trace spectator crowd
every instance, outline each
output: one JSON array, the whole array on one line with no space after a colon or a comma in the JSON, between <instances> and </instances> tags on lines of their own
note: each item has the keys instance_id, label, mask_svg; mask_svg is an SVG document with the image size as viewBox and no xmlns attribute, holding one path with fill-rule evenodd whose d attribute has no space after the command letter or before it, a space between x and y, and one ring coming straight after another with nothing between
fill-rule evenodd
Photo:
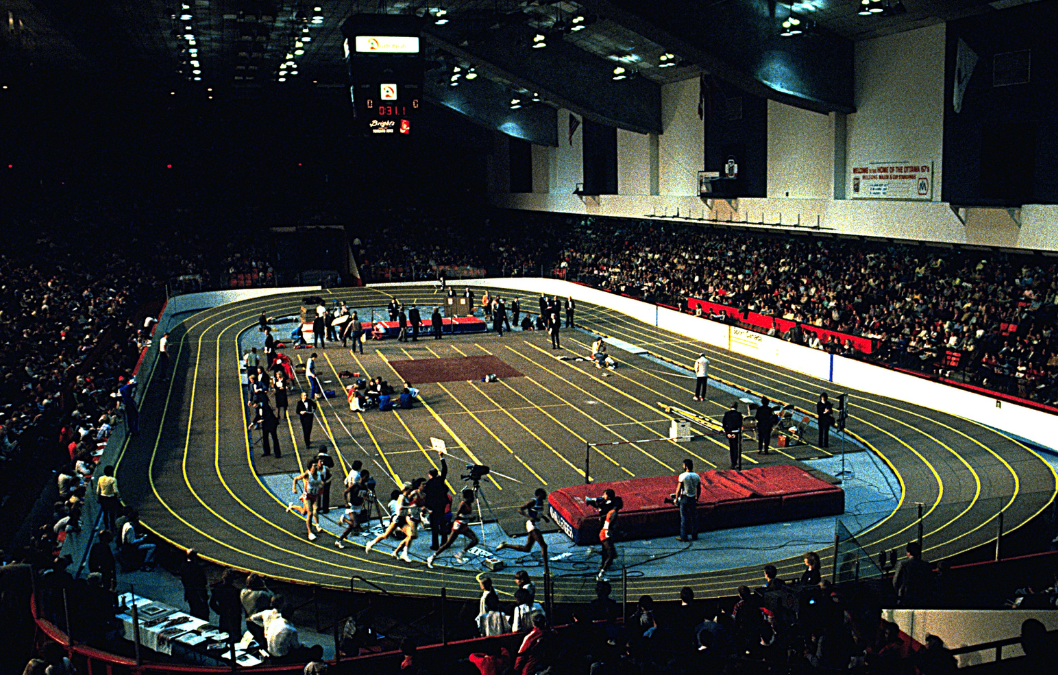
<instances>
[{"instance_id":1,"label":"spectator crowd","mask_svg":"<svg viewBox=\"0 0 1058 675\"><path fill-rule=\"evenodd\" d=\"M823 238L800 235L706 229L693 225L584 219L568 232L557 261L568 279L653 302L683 307L690 297L876 341L878 348L872 357L888 364L948 376L958 367L968 381L983 387L1050 404L1058 404L1058 261L1040 255L932 247L924 245ZM848 346L811 341L811 347L837 349L856 357ZM808 343L806 332L796 329L783 337Z\"/></svg>"}]
</instances>

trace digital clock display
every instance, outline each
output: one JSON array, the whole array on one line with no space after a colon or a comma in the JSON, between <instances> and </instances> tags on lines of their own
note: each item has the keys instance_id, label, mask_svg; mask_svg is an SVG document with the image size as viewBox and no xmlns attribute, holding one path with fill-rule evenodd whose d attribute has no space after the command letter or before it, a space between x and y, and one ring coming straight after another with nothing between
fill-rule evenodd
<instances>
[{"instance_id":1,"label":"digital clock display","mask_svg":"<svg viewBox=\"0 0 1058 675\"><path fill-rule=\"evenodd\" d=\"M408 115L408 108L414 110L418 108L418 99L412 101L410 106L402 104L395 105L385 104L381 104L374 108L376 117L404 117ZM368 110L373 109L373 102L368 100L367 105Z\"/></svg>"},{"instance_id":2,"label":"digital clock display","mask_svg":"<svg viewBox=\"0 0 1058 675\"><path fill-rule=\"evenodd\" d=\"M351 48L347 50L354 115L358 125L368 136L410 135L421 107L424 69L424 57L419 45L421 22L416 17L362 14L352 16L343 24L342 29Z\"/></svg>"}]
</instances>

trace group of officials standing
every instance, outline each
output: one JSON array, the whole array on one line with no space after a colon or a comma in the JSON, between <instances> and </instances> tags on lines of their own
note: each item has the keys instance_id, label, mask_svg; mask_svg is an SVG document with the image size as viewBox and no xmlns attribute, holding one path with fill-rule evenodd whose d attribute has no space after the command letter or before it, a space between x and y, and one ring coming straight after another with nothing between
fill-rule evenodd
<instances>
[{"instance_id":1,"label":"group of officials standing","mask_svg":"<svg viewBox=\"0 0 1058 675\"><path fill-rule=\"evenodd\" d=\"M520 326L522 330L532 330L534 325L528 312L522 318L522 308L518 297L512 300L509 310L506 302L501 296L492 296L486 288L481 299L481 306L486 322L491 321L493 331L502 337L504 330L511 331L513 326ZM547 331L550 336L553 349L561 349L560 340L560 333L563 326L562 315L564 310L565 318L564 327L571 329L574 325L576 302L571 296L562 301L556 296L549 297L541 293L539 300L539 316L534 329ZM475 308L476 296L472 288L468 287L462 292L470 308ZM455 289L447 288L448 297L456 297Z\"/></svg>"},{"instance_id":2,"label":"group of officials standing","mask_svg":"<svg viewBox=\"0 0 1058 675\"><path fill-rule=\"evenodd\" d=\"M740 400L733 400L724 415L721 422L724 433L729 441L731 468L741 470L741 446L744 420L744 416L738 409ZM770 451L771 434L780 420L769 399L762 396L761 401L754 414L759 454L767 455ZM816 405L816 411L818 431L818 447L828 449L830 429L835 425L835 412L826 392L822 392ZM693 365L696 381L693 401L706 401L708 392L708 373L709 361L702 352Z\"/></svg>"}]
</instances>

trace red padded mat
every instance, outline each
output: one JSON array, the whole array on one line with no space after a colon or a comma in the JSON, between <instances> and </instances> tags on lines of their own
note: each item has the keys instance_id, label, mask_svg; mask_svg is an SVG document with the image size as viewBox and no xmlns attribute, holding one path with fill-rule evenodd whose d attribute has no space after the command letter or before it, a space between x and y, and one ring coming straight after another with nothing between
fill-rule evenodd
<instances>
[{"instance_id":1,"label":"red padded mat","mask_svg":"<svg viewBox=\"0 0 1058 675\"><path fill-rule=\"evenodd\" d=\"M742 471L716 470L702 473L702 493L698 503L699 530L719 529L840 514L844 512L844 491L793 465L775 465ZM678 507L663 500L676 490L676 476L663 476L588 485L576 485L551 492L549 496L550 513L562 530L578 544L595 544L601 523L598 509L587 505L584 498L601 496L606 488L613 488L624 503L619 521L621 537L626 539L649 538L678 534L679 528Z\"/></svg>"},{"instance_id":2,"label":"red padded mat","mask_svg":"<svg viewBox=\"0 0 1058 675\"><path fill-rule=\"evenodd\" d=\"M501 378L520 377L522 373L493 355L395 361L389 362L400 375L402 379L417 385L426 383L458 381L481 380L485 375L494 374Z\"/></svg>"}]
</instances>

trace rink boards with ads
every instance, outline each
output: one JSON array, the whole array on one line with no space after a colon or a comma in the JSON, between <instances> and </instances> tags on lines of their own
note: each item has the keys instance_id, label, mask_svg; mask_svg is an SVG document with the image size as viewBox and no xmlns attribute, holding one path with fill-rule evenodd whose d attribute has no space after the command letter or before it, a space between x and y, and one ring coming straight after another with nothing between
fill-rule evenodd
<instances>
[{"instance_id":1,"label":"rink boards with ads","mask_svg":"<svg viewBox=\"0 0 1058 675\"><path fill-rule=\"evenodd\" d=\"M837 515L844 512L845 491L796 466L774 465L744 470L716 470L700 473L702 489L697 506L699 531L732 528ZM586 485L577 485L553 491L549 496L549 513L559 527L578 545L598 544L601 521L599 509L588 505L584 499L602 496L605 489L612 488L624 503L619 516L618 538L628 540L678 535L680 526L679 507L664 501L676 490L676 476L662 476Z\"/></svg>"}]
</instances>

